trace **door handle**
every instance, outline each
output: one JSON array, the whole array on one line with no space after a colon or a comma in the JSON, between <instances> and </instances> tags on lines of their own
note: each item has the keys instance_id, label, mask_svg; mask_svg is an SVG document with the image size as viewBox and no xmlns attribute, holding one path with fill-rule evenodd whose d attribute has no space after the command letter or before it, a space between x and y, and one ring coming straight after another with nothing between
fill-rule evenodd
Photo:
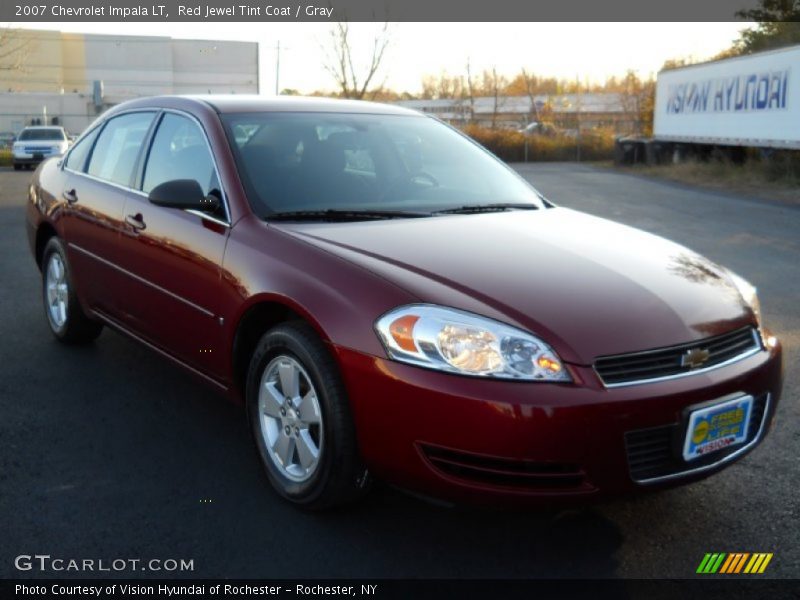
<instances>
[{"instance_id":1,"label":"door handle","mask_svg":"<svg viewBox=\"0 0 800 600\"><path fill-rule=\"evenodd\" d=\"M70 203L74 203L78 201L78 197L75 188L70 190L66 190L61 194L65 200Z\"/></svg>"},{"instance_id":2,"label":"door handle","mask_svg":"<svg viewBox=\"0 0 800 600\"><path fill-rule=\"evenodd\" d=\"M127 215L125 218L125 222L132 227L135 231L140 231L145 229L146 225L141 214L142 213L138 213L134 215Z\"/></svg>"}]
</instances>

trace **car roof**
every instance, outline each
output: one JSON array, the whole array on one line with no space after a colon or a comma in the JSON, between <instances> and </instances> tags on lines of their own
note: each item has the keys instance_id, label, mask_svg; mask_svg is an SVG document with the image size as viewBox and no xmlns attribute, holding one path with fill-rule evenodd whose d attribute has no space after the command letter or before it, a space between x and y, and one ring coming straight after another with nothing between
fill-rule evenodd
<instances>
[{"instance_id":1,"label":"car roof","mask_svg":"<svg viewBox=\"0 0 800 600\"><path fill-rule=\"evenodd\" d=\"M200 105L210 106L216 113L293 112L318 112L376 114L417 116L421 114L417 111L402 107L374 102L313 97L283 96L272 97L253 95L229 94L231 95L184 95L158 96L131 100L114 107L116 112L124 108L173 107L180 103L187 109Z\"/></svg>"}]
</instances>

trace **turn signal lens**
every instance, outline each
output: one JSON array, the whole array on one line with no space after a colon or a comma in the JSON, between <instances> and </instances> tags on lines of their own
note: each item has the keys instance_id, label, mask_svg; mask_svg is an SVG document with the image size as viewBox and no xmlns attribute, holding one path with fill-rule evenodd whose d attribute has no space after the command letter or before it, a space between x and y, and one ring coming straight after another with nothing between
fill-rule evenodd
<instances>
[{"instance_id":1,"label":"turn signal lens","mask_svg":"<svg viewBox=\"0 0 800 600\"><path fill-rule=\"evenodd\" d=\"M537 361L537 364L542 368L550 371L554 373L560 372L562 368L560 363L552 358L545 356L540 356Z\"/></svg>"},{"instance_id":2,"label":"turn signal lens","mask_svg":"<svg viewBox=\"0 0 800 600\"><path fill-rule=\"evenodd\" d=\"M417 348L413 336L413 330L414 326L420 317L413 315L407 315L399 318L392 322L389 327L389 331L392 337L399 347L408 352L416 352Z\"/></svg>"}]
</instances>

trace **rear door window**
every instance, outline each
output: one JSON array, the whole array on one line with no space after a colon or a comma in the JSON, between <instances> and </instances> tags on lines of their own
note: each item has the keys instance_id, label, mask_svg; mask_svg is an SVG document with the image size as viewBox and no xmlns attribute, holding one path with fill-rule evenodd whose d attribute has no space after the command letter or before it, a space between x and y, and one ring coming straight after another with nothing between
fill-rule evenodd
<instances>
[{"instance_id":1,"label":"rear door window","mask_svg":"<svg viewBox=\"0 0 800 600\"><path fill-rule=\"evenodd\" d=\"M88 174L103 180L109 181L130 188L134 168L144 139L156 113L150 112L137 112L123 115L111 119L102 130L90 158L88 169Z\"/></svg>"}]
</instances>

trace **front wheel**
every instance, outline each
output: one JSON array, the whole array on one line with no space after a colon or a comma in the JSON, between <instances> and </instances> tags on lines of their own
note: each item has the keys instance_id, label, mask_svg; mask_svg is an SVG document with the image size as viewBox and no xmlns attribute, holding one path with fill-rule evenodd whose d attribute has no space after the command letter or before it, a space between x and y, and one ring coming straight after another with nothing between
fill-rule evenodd
<instances>
[{"instance_id":1,"label":"front wheel","mask_svg":"<svg viewBox=\"0 0 800 600\"><path fill-rule=\"evenodd\" d=\"M359 455L348 399L336 364L328 350L312 328L303 323L287 323L270 330L260 339L250 363L247 381L247 403L249 420L260 459L270 482L280 495L299 506L310 509L322 509L348 503L359 497L367 488L367 474Z\"/></svg>"},{"instance_id":2,"label":"front wheel","mask_svg":"<svg viewBox=\"0 0 800 600\"><path fill-rule=\"evenodd\" d=\"M45 314L51 331L58 340L65 343L76 344L89 343L98 337L102 330L101 324L91 320L84 314L74 290L71 273L63 244L56 236L48 241L43 253L42 268L42 289Z\"/></svg>"}]
</instances>

